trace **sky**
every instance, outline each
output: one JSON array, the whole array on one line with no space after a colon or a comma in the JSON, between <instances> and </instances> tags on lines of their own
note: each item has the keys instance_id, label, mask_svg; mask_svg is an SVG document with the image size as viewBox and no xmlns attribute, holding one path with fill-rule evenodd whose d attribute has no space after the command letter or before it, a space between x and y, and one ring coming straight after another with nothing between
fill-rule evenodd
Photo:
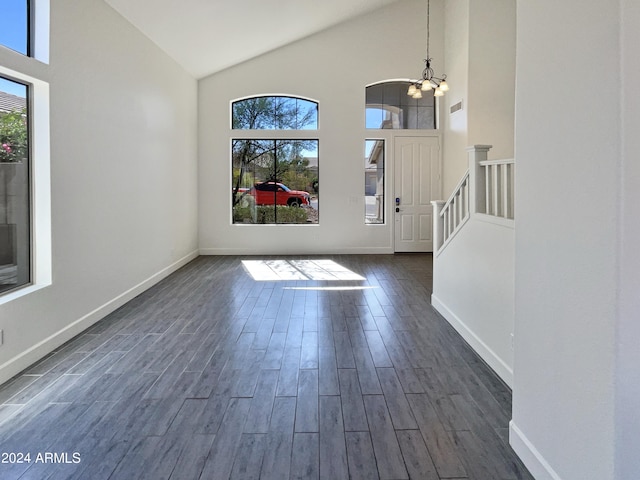
<instances>
[{"instance_id":1,"label":"sky","mask_svg":"<svg viewBox=\"0 0 640 480\"><path fill-rule=\"evenodd\" d=\"M0 44L6 47L19 52L26 55L27 45L27 6L28 0L0 0ZM25 96L25 86L5 80L0 77L0 90L16 95Z\"/></svg>"},{"instance_id":2,"label":"sky","mask_svg":"<svg viewBox=\"0 0 640 480\"><path fill-rule=\"evenodd\" d=\"M0 44L26 55L27 33L27 0L0 0Z\"/></svg>"}]
</instances>

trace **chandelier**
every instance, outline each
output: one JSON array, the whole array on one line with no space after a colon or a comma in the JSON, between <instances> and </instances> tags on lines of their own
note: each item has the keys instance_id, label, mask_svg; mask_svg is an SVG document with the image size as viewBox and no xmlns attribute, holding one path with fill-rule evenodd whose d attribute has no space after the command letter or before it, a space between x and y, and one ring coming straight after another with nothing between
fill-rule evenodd
<instances>
[{"instance_id":1,"label":"chandelier","mask_svg":"<svg viewBox=\"0 0 640 480\"><path fill-rule=\"evenodd\" d=\"M424 59L425 65L420 79L411 82L407 94L413 98L417 99L422 98L422 92L433 90L433 95L438 97L444 95L444 92L449 90L449 87L446 81L447 76L444 74L440 77L436 77L434 71L431 66L432 59L429 53L429 40L430 0L427 0L427 28L426 59Z\"/></svg>"}]
</instances>

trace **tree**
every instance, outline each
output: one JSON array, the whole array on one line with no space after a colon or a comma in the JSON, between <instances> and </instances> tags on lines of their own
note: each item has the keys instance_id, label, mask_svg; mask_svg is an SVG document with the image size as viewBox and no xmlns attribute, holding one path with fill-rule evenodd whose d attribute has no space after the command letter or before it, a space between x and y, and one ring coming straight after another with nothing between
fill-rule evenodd
<instances>
[{"instance_id":1,"label":"tree","mask_svg":"<svg viewBox=\"0 0 640 480\"><path fill-rule=\"evenodd\" d=\"M246 193L241 190L247 172L253 170L255 181L282 181L283 175L294 163L303 164L301 154L302 150L316 145L315 141L293 140L233 140L232 164L234 171L234 183L232 191L233 206L237 205ZM317 117L317 104L286 97L256 97L234 103L232 124L234 129L265 130L284 130L301 129L314 122Z\"/></svg>"},{"instance_id":2,"label":"tree","mask_svg":"<svg viewBox=\"0 0 640 480\"><path fill-rule=\"evenodd\" d=\"M302 129L312 123L317 115L317 107L315 103L288 97L256 97L238 101L233 104L233 114L232 125L233 129L270 130L297 130Z\"/></svg>"},{"instance_id":3,"label":"tree","mask_svg":"<svg viewBox=\"0 0 640 480\"><path fill-rule=\"evenodd\" d=\"M5 162L14 163L26 161L28 157L28 134L26 110L3 113L0 113L0 162Z\"/></svg>"}]
</instances>

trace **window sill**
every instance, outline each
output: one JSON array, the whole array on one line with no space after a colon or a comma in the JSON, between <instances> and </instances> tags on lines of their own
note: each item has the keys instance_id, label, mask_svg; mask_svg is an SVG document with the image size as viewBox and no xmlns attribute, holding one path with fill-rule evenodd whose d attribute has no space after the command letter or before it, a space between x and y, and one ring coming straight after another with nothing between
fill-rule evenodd
<instances>
[{"instance_id":1,"label":"window sill","mask_svg":"<svg viewBox=\"0 0 640 480\"><path fill-rule=\"evenodd\" d=\"M15 290L7 293L0 296L0 306L9 303L22 297L36 292L51 285L50 282L46 284L33 284L22 287Z\"/></svg>"}]
</instances>

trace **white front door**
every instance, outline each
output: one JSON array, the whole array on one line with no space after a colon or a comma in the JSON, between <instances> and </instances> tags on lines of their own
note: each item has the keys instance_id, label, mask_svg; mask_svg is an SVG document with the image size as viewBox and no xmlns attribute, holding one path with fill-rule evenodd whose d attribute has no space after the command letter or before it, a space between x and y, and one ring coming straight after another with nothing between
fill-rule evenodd
<instances>
[{"instance_id":1,"label":"white front door","mask_svg":"<svg viewBox=\"0 0 640 480\"><path fill-rule=\"evenodd\" d=\"M433 252L433 217L431 200L440 200L440 156L439 139L435 137L395 137L394 144L394 186L395 252Z\"/></svg>"}]
</instances>

